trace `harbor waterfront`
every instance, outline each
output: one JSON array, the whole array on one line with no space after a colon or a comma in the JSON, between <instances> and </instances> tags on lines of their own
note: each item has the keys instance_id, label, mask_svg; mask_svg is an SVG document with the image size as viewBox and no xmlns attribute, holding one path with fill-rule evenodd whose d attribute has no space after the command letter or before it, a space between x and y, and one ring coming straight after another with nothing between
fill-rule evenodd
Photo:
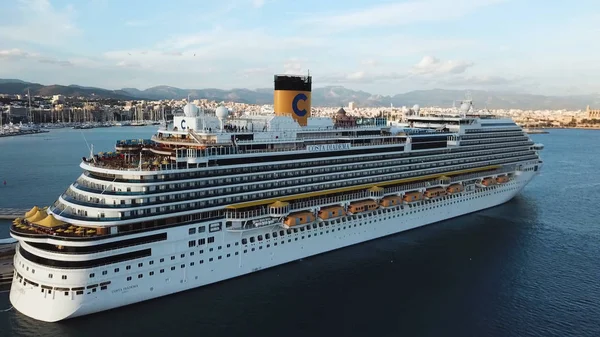
<instances>
[{"instance_id":1,"label":"harbor waterfront","mask_svg":"<svg viewBox=\"0 0 600 337\"><path fill-rule=\"evenodd\" d=\"M248 276L175 295L55 325L34 321L12 310L0 315L0 330L19 336L99 336L108 333L140 334L167 333L168 327L177 327L179 335L195 335L200 326L204 334L215 335L261 331L261 335L277 335L285 328L301 333L345 333L389 335L400 333L411 335L442 335L450 329L461 335L507 336L512 335L598 335L599 275L594 263L600 253L596 243L600 235L593 212L597 199L598 158L588 157L588 153L600 153L600 133L582 130L554 130L549 135L532 135L532 139L545 145L545 170L515 199L498 207L408 232L295 262ZM17 160L5 160L0 167L0 178L8 183L0 188L0 207L27 207L31 205L48 206L80 172L77 163L90 152L85 141L99 151L112 151L115 139L147 138L156 128L90 130L53 130L48 134L0 140L3 155ZM301 320L287 320L289 306L306 313ZM330 320L359 322L366 319L370 324L358 323L334 327L327 324ZM148 323L141 326L129 317L146 316ZM1 309L10 307L8 300L0 296ZM0 233L8 233L9 222L3 222ZM112 322L99 332L92 326ZM316 303L336 303L334 308Z\"/></svg>"}]
</instances>

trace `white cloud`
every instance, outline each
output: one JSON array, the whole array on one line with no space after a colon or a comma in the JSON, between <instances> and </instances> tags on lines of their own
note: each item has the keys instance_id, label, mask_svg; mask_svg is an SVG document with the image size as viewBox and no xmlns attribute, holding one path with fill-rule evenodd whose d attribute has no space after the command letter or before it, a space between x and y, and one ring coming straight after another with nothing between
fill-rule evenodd
<instances>
[{"instance_id":1,"label":"white cloud","mask_svg":"<svg viewBox=\"0 0 600 337\"><path fill-rule=\"evenodd\" d=\"M425 56L420 62L412 67L410 71L412 74L421 75L436 75L457 74L464 73L468 68L473 66L473 62L463 61L452 61L454 60L443 61L431 56Z\"/></svg>"},{"instance_id":2,"label":"white cloud","mask_svg":"<svg viewBox=\"0 0 600 337\"><path fill-rule=\"evenodd\" d=\"M29 59L34 60L40 63L47 64L63 66L71 66L73 65L70 61L66 60L60 60L52 57L48 57L42 56L37 53L33 53L19 49L13 48L14 49L0 50L0 60L11 61L23 61Z\"/></svg>"},{"instance_id":3,"label":"white cloud","mask_svg":"<svg viewBox=\"0 0 600 337\"><path fill-rule=\"evenodd\" d=\"M281 4L280 16L266 22L255 22L256 9L271 5L274 1L234 0L211 0L209 5L184 10L159 11L152 15L107 18L109 24L121 27L125 35L103 41L74 39L81 32L75 24L76 12L52 0L8 0L2 10L6 20L0 21L0 67L2 72L14 77L26 76L37 81L61 79L68 82L111 87L156 85L163 84L181 87L270 87L273 73L304 74L310 69L315 85L338 84L375 93L394 93L415 89L463 87L501 89L519 87L535 89L542 93L551 86L567 88L576 82L583 91L600 90L595 80L600 74L594 58L599 48L591 42L600 29L589 24L598 20L598 15L574 16L559 25L534 18L529 27L509 27L490 35L472 34L472 27L485 20L486 14L470 22L475 11L494 10L491 6L504 0L389 0L326 6L338 11L329 13L318 9L310 13L289 13L294 4ZM84 22L98 13L74 1ZM510 22L508 11L498 11L495 21ZM113 1L93 0L115 12ZM525 11L530 8L514 1L511 10ZM97 52L104 41L115 43L113 47ZM355 33L338 34L340 30L359 28ZM525 76L543 84L536 89L535 82L518 77ZM149 24L148 29L124 29ZM156 22L167 24L166 28L157 29ZM196 20L199 11L206 20ZM301 26L284 26L298 21ZM454 25L446 31L443 24ZM450 21L463 22L458 27ZM584 44L586 53L578 52ZM145 34L138 40L135 34ZM59 46L67 40L69 46Z\"/></svg>"},{"instance_id":4,"label":"white cloud","mask_svg":"<svg viewBox=\"0 0 600 337\"><path fill-rule=\"evenodd\" d=\"M116 63L117 68L118 67L127 68L137 68L141 66L139 62L131 61L120 61Z\"/></svg>"},{"instance_id":5,"label":"white cloud","mask_svg":"<svg viewBox=\"0 0 600 337\"><path fill-rule=\"evenodd\" d=\"M31 56L31 54L22 50L16 48L12 48L14 49L0 50L0 60L11 60L27 58L27 57Z\"/></svg>"},{"instance_id":6,"label":"white cloud","mask_svg":"<svg viewBox=\"0 0 600 337\"><path fill-rule=\"evenodd\" d=\"M325 46L325 51L330 50L338 56L342 53L346 54L350 57L355 57L363 60L363 65L381 65L384 63L388 64L406 57L410 55L419 55L438 54L445 51L452 50L464 50L476 44L476 41L469 39L453 38L431 37L417 37L393 33L391 34L379 35L367 37L357 37L353 36L344 38L341 37L331 38ZM354 48L348 48L348 46L358 46Z\"/></svg>"},{"instance_id":7,"label":"white cloud","mask_svg":"<svg viewBox=\"0 0 600 337\"><path fill-rule=\"evenodd\" d=\"M482 7L492 5L507 1L505 0L414 0L409 2L389 3L376 5L369 8L363 8L341 14L333 13L329 15L313 16L301 20L300 23L331 27L338 30L353 28L367 27L408 25L423 22L443 21L452 20L463 17Z\"/></svg>"},{"instance_id":8,"label":"white cloud","mask_svg":"<svg viewBox=\"0 0 600 337\"><path fill-rule=\"evenodd\" d=\"M327 84L348 84L355 83L366 84L382 82L396 81L406 79L408 75L391 71L392 72L369 72L362 70L352 72L342 73L327 74L323 76L319 76L318 81Z\"/></svg>"},{"instance_id":9,"label":"white cloud","mask_svg":"<svg viewBox=\"0 0 600 337\"><path fill-rule=\"evenodd\" d=\"M230 54L235 53L243 52L244 56L248 56L250 50L260 52L260 51L296 49L308 47L316 47L324 45L326 39L322 38L299 37L297 36L276 36L270 31L262 29L228 30L218 26L213 29L193 34L173 37L165 41L157 43L156 48L163 50L184 50L193 51L212 50Z\"/></svg>"},{"instance_id":10,"label":"white cloud","mask_svg":"<svg viewBox=\"0 0 600 337\"><path fill-rule=\"evenodd\" d=\"M500 76L493 76L483 75L485 76L462 77L458 78L454 78L448 81L450 83L463 84L467 84L481 86L490 86L507 85L511 85L518 82L523 79L515 78L511 79Z\"/></svg>"},{"instance_id":11,"label":"white cloud","mask_svg":"<svg viewBox=\"0 0 600 337\"><path fill-rule=\"evenodd\" d=\"M64 67L69 67L74 65L69 61L67 60L60 60L52 58L41 58L37 60L39 61L38 62L47 64L56 65Z\"/></svg>"},{"instance_id":12,"label":"white cloud","mask_svg":"<svg viewBox=\"0 0 600 337\"><path fill-rule=\"evenodd\" d=\"M68 6L62 9L57 9L52 6L48 0L18 0L19 4L16 17L11 18L10 24L4 24L5 20L0 21L0 39L25 42L43 45L59 45L67 43L68 38L69 39L82 33L75 25L74 19L75 15L75 11L72 6Z\"/></svg>"},{"instance_id":13,"label":"white cloud","mask_svg":"<svg viewBox=\"0 0 600 337\"><path fill-rule=\"evenodd\" d=\"M361 64L367 66L375 67L381 64L380 63L380 62L374 59L366 59L361 61Z\"/></svg>"},{"instance_id":14,"label":"white cloud","mask_svg":"<svg viewBox=\"0 0 600 337\"><path fill-rule=\"evenodd\" d=\"M300 60L296 58L292 58L285 62L283 66L283 73L285 74L292 75L296 75L305 73L307 71L303 66Z\"/></svg>"},{"instance_id":15,"label":"white cloud","mask_svg":"<svg viewBox=\"0 0 600 337\"><path fill-rule=\"evenodd\" d=\"M271 71L269 68L263 67L255 67L257 68L252 68L244 69L240 71L240 75L244 78L249 78L257 76L266 76L267 74L271 75Z\"/></svg>"}]
</instances>

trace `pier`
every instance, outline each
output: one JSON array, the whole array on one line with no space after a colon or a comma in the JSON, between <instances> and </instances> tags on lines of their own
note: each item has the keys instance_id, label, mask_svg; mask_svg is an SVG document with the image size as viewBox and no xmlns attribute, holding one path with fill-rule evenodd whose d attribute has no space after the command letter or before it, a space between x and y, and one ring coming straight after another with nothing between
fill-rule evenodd
<instances>
[{"instance_id":1,"label":"pier","mask_svg":"<svg viewBox=\"0 0 600 337\"><path fill-rule=\"evenodd\" d=\"M0 219L9 220L13 220L19 217L23 217L26 212L30 210L29 209L9 208L0 208Z\"/></svg>"}]
</instances>

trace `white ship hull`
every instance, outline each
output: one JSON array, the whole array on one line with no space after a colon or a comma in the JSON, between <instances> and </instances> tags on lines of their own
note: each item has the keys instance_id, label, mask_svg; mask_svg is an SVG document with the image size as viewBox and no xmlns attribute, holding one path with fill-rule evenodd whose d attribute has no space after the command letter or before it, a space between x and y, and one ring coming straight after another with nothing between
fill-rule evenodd
<instances>
[{"instance_id":1,"label":"white ship hull","mask_svg":"<svg viewBox=\"0 0 600 337\"><path fill-rule=\"evenodd\" d=\"M168 241L146 245L152 247L152 256L141 260L91 269L77 270L78 278L72 270L68 280L81 280L80 286L91 283L87 276L94 272L99 283L111 281L106 290L91 292L86 289L83 295L77 295L72 291L66 295L61 291L46 292L29 284L25 285L14 277L9 299L15 309L26 315L42 321L53 322L119 307L194 288L336 249L408 230L488 208L507 202L520 192L536 173L532 171L517 171L514 179L507 183L488 188L462 192L454 197L418 206L395 210L327 226L320 227L248 244L239 244L242 232L220 231L217 236L211 253L206 246L203 253L199 254L200 247L187 248L187 242L192 237L188 232L189 225L168 229ZM56 287L61 285L48 283L47 273L54 273L57 278L66 271L41 266L24 259L17 250L14 261L16 271L30 281ZM280 231L282 227L269 227L252 230L252 236ZM40 252L35 248L21 242L31 252ZM138 268L138 262L144 262L143 267ZM116 267L121 268L119 273L113 272ZM104 269L108 271L105 277L101 274ZM132 265L131 270L126 270L126 265ZM165 262L159 263L159 258L164 258ZM125 279L129 276L133 277L130 282ZM126 248L118 252L128 252ZM78 287L75 282L70 287ZM153 265L149 265L150 260L154 261ZM158 269L165 269L163 274ZM35 274L30 273L35 268Z\"/></svg>"}]
</instances>

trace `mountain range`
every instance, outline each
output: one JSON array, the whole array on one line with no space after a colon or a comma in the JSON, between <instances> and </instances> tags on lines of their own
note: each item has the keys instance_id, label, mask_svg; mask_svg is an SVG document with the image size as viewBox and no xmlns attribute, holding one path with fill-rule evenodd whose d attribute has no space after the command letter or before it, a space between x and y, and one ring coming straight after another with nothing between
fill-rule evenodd
<instances>
[{"instance_id":1,"label":"mountain range","mask_svg":"<svg viewBox=\"0 0 600 337\"><path fill-rule=\"evenodd\" d=\"M0 79L0 94L26 94L29 88L32 95L39 96L63 95L73 97L82 97L104 99L132 100L139 99L155 100L166 99L183 99L189 96L194 99L206 99L218 101L229 101L252 104L272 104L273 98L273 90L269 88L252 90L240 88L227 90L210 88L204 89L184 89L167 86L158 86L142 90L134 88L125 88L118 90L110 90L99 88L76 85L45 85L27 82L16 79ZM349 102L353 102L360 107L395 106L412 106L416 104L423 106L451 107L454 100L464 99L466 91L460 90L433 89L429 90L417 90L391 96L378 95L350 89L340 86L327 86L312 89L312 106L347 106ZM470 94L476 108L507 109L570 109L574 110L585 109L586 105L600 106L600 94L561 96L549 96L497 91L470 90Z\"/></svg>"}]
</instances>

